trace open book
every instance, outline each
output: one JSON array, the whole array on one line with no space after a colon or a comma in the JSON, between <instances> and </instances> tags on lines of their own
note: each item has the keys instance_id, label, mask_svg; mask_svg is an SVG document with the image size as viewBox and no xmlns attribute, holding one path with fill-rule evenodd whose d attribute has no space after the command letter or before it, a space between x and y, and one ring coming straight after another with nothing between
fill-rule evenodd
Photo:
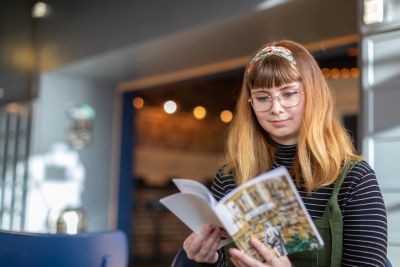
<instances>
[{"instance_id":1,"label":"open book","mask_svg":"<svg viewBox=\"0 0 400 267\"><path fill-rule=\"evenodd\" d=\"M239 249L256 258L261 258L249 242L249 237L253 236L257 238L267 246L271 247L275 252L279 256L307 250L317 249L323 247L323 241L311 219L286 168L280 167L265 173L236 188L217 202L207 188L197 181L186 179L173 179L175 184L181 192L163 198L159 200L194 232L199 232L202 226L206 224L211 224L225 229L228 235L220 242L219 248L233 241Z\"/></svg>"}]
</instances>

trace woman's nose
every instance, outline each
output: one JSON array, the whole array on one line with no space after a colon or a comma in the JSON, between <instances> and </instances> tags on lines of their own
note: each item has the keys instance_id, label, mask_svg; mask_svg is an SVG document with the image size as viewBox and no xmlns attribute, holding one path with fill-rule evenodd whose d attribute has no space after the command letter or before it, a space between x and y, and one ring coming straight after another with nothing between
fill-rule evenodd
<instances>
[{"instance_id":1,"label":"woman's nose","mask_svg":"<svg viewBox=\"0 0 400 267\"><path fill-rule=\"evenodd\" d=\"M282 112L283 108L280 102L280 99L278 94L277 96L276 96L271 99L271 103L272 107L271 108L271 112L275 114Z\"/></svg>"}]
</instances>

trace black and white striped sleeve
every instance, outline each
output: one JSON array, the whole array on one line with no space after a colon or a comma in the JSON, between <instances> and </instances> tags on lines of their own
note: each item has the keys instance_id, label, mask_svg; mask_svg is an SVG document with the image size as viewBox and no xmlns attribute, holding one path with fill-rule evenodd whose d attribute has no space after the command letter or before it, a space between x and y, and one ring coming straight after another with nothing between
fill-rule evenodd
<instances>
[{"instance_id":1,"label":"black and white striped sleeve","mask_svg":"<svg viewBox=\"0 0 400 267\"><path fill-rule=\"evenodd\" d=\"M234 179L232 173L225 174L221 169L217 173L213 182L211 185L211 192L216 199L218 201L236 187Z\"/></svg>"},{"instance_id":2,"label":"black and white striped sleeve","mask_svg":"<svg viewBox=\"0 0 400 267\"><path fill-rule=\"evenodd\" d=\"M340 195L346 196L347 200L342 208L343 216L343 255L342 266L370 266L372 267L385 266L387 247L387 221L386 212L381 192L374 172L366 162L362 161L357 163L349 172L345 180L352 183L347 192Z\"/></svg>"}]
</instances>

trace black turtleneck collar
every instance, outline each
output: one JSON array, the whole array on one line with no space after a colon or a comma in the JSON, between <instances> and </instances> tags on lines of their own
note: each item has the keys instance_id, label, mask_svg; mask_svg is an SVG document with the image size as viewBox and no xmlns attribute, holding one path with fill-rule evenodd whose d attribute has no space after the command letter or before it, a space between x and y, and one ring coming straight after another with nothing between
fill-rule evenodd
<instances>
[{"instance_id":1,"label":"black turtleneck collar","mask_svg":"<svg viewBox=\"0 0 400 267\"><path fill-rule=\"evenodd\" d=\"M291 166L294 158L295 158L297 151L297 144L290 145L286 145L280 144L270 139L269 141L276 150L275 153L275 167L281 166L285 166L286 168L290 169Z\"/></svg>"}]
</instances>

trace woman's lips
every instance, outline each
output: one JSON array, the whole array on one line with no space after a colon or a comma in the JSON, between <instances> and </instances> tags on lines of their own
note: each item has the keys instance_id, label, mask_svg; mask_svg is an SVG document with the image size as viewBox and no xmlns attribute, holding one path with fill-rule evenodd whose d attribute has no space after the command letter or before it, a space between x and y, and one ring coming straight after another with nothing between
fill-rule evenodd
<instances>
[{"instance_id":1,"label":"woman's lips","mask_svg":"<svg viewBox=\"0 0 400 267\"><path fill-rule=\"evenodd\" d=\"M274 120L270 122L276 127L282 127L286 126L286 125L288 121L289 120Z\"/></svg>"}]
</instances>

